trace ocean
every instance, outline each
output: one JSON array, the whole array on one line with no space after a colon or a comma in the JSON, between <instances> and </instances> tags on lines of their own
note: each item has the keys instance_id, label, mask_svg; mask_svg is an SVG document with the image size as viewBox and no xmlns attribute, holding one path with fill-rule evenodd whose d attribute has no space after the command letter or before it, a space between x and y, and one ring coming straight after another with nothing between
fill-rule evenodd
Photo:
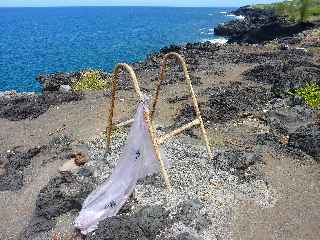
<instances>
[{"instance_id":1,"label":"ocean","mask_svg":"<svg viewBox=\"0 0 320 240\"><path fill-rule=\"evenodd\" d=\"M234 16L227 14L233 8L177 8L155 7L57 7L53 8L0 8L0 91L15 90L20 92L31 91L40 91L41 87L34 78L41 73L50 73L60 71L76 71L86 68L92 68L110 71L117 62L133 62L142 60L149 54L156 51L165 46L172 44L183 44L189 42L207 41L217 39L213 31L214 26L219 23L231 20Z\"/></svg>"}]
</instances>

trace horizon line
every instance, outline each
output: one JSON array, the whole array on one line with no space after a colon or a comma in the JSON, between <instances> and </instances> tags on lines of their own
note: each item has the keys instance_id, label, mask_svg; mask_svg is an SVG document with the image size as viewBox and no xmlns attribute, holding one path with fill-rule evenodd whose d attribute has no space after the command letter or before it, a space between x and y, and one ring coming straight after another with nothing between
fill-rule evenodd
<instances>
[{"instance_id":1,"label":"horizon line","mask_svg":"<svg viewBox=\"0 0 320 240\"><path fill-rule=\"evenodd\" d=\"M157 7L176 8L239 8L239 6L175 6L157 5L152 6L148 5L58 5L56 6L0 6L0 8L50 8L69 7L148 7L153 8Z\"/></svg>"}]
</instances>

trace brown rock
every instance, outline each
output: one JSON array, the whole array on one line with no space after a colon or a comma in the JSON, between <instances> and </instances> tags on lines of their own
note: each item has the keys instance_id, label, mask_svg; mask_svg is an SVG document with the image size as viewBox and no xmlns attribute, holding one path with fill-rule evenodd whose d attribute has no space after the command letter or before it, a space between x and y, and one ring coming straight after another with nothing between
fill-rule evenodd
<instances>
[{"instance_id":1,"label":"brown rock","mask_svg":"<svg viewBox=\"0 0 320 240\"><path fill-rule=\"evenodd\" d=\"M288 145L289 141L289 136L281 136L280 140L279 140L281 144L286 145Z\"/></svg>"},{"instance_id":2,"label":"brown rock","mask_svg":"<svg viewBox=\"0 0 320 240\"><path fill-rule=\"evenodd\" d=\"M89 160L87 155L82 152L77 152L79 153L72 154L71 158L75 160L74 161L77 166L81 166L85 164Z\"/></svg>"}]
</instances>

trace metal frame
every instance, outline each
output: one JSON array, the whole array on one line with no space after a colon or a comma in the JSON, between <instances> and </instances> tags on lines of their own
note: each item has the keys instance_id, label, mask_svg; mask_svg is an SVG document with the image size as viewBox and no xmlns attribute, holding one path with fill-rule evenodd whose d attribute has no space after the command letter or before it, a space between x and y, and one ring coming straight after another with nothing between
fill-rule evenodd
<instances>
[{"instance_id":1,"label":"metal frame","mask_svg":"<svg viewBox=\"0 0 320 240\"><path fill-rule=\"evenodd\" d=\"M111 143L111 138L113 126L113 120L115 104L115 97L117 88L117 84L119 79L119 74L121 70L123 71L127 71L129 74L133 83L134 89L139 98L140 101L143 101L143 95L140 89L138 81L135 73L131 66L127 64L123 63L118 63L120 64L117 64L113 71L112 88L112 92L110 110L107 127L106 131L107 133L107 146L109 147ZM116 127L125 126L130 124L133 122L133 118L124 122L115 125Z\"/></svg>"},{"instance_id":2,"label":"metal frame","mask_svg":"<svg viewBox=\"0 0 320 240\"><path fill-rule=\"evenodd\" d=\"M185 78L187 84L192 98L193 104L196 114L196 119L189 123L177 129L158 138L158 143L160 144L170 139L186 130L191 128L195 126L200 126L202 134L208 153L209 159L213 158L210 145L208 139L206 131L204 126L202 117L199 108L197 100L196 95L193 89L191 80L188 71L186 63L182 56L174 52L172 52L165 55L161 64L160 69L160 74L158 83L156 89L156 91L152 106L151 113L151 118L153 121L157 102L158 104L160 90L162 81L165 79L165 75L166 67L168 59L173 58L182 66Z\"/></svg>"},{"instance_id":3,"label":"metal frame","mask_svg":"<svg viewBox=\"0 0 320 240\"><path fill-rule=\"evenodd\" d=\"M112 89L112 95L109 115L107 129L106 128L107 134L107 147L109 148L111 142L111 138L113 126L113 120L115 104L115 96L118 82L119 78L119 74L121 70L126 70L129 74L134 85L134 89L140 100L140 101L144 101L143 95L141 92L137 78L135 73L133 69L127 64L121 63L117 64L113 72ZM160 163L160 170L164 178L167 187L169 191L173 191L172 190L168 174L164 163L161 158L160 152L160 148L156 136L154 128L151 121L149 109L145 107L144 114L144 119L148 128L156 155L156 156ZM124 122L115 125L116 127L121 126L125 126L130 124L133 122L133 118Z\"/></svg>"},{"instance_id":4,"label":"metal frame","mask_svg":"<svg viewBox=\"0 0 320 240\"><path fill-rule=\"evenodd\" d=\"M144 113L144 119L147 126L156 155L156 157L160 163L160 170L165 181L167 188L171 193L172 189L169 177L160 153L160 145L170 139L181 133L186 130L196 126L200 126L200 127L207 150L209 159L213 158L210 145L208 139L199 108L196 96L194 92L190 78L185 61L182 56L176 53L172 52L165 55L163 60L161 64L159 80L156 89L156 93L152 104L152 108L151 113L148 108L145 108ZM161 86L161 82L165 79L165 75L166 63L169 58L174 58L182 66L185 77L192 99L194 107L196 114L196 118L189 123L169 133L165 134L161 136L157 136L156 132L153 125L153 120L156 107L159 99L159 95ZM129 74L133 82L135 92L136 92L141 102L144 100L139 85L135 72L133 70L128 64L121 63L117 64L113 72L112 89L112 96L110 108L110 112L108 121L107 132L107 145L109 149L111 142L111 138L113 126L113 120L115 104L115 97L117 85L119 78L119 74L121 70L126 70ZM129 125L133 122L133 118L129 120L115 125L116 127Z\"/></svg>"}]
</instances>

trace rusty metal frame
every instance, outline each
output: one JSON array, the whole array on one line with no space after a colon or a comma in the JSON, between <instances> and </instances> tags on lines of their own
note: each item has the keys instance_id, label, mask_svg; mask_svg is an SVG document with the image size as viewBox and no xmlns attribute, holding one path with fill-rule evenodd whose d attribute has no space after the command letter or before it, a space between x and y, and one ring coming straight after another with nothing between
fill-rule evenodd
<instances>
[{"instance_id":1,"label":"rusty metal frame","mask_svg":"<svg viewBox=\"0 0 320 240\"><path fill-rule=\"evenodd\" d=\"M160 144L170 139L186 130L196 126L200 126L202 134L208 153L209 159L213 158L207 134L204 126L202 117L199 108L196 95L193 89L192 83L189 75L186 63L182 56L174 52L172 52L165 55L161 64L160 69L160 74L158 83L157 83L155 96L153 100L151 111L151 120L153 120L157 103L158 103L161 86L162 81L165 79L165 75L166 67L168 59L173 58L181 65L184 73L185 79L189 89L191 95L194 108L196 115L196 119L189 123L171 132L159 137L157 140L157 143Z\"/></svg>"},{"instance_id":2,"label":"rusty metal frame","mask_svg":"<svg viewBox=\"0 0 320 240\"><path fill-rule=\"evenodd\" d=\"M111 138L113 126L113 122L115 103L115 98L117 87L117 85L119 78L120 71L127 71L129 74L133 83L134 89L139 98L140 101L143 101L143 95L140 89L138 81L135 73L131 66L127 64L123 63L118 63L115 67L113 71L112 88L112 92L110 109L107 127L106 129L107 135L107 145L109 149L109 147L111 143ZM131 124L133 122L133 118L124 122L115 125L115 127L124 126Z\"/></svg>"},{"instance_id":3,"label":"rusty metal frame","mask_svg":"<svg viewBox=\"0 0 320 240\"><path fill-rule=\"evenodd\" d=\"M213 158L210 145L208 139L199 108L196 96L192 86L186 63L182 56L176 53L172 52L165 55L163 60L161 64L159 81L158 81L156 89L156 93L152 105L151 113L147 107L144 111L144 119L147 126L156 155L156 157L160 163L160 170L164 179L165 183L167 187L171 193L172 189L168 173L166 169L160 153L160 145L186 130L196 126L200 126L203 138L206 145L207 150L209 159ZM156 132L153 125L154 113L159 99L159 95L161 86L161 82L165 79L165 71L167 62L169 58L173 58L182 66L185 78L192 98L193 104L196 114L196 118L192 121L190 123L186 124L181 127L161 136L157 136ZM126 70L129 74L133 82L135 92L136 92L141 102L144 100L143 95L140 89L138 81L135 73L131 67L127 64L121 63L117 64L113 72L112 89L112 95L107 130L107 145L109 149L111 142L111 138L113 126L113 120L115 104L115 97L117 85L119 78L119 74L121 70ZM125 126L130 124L134 121L131 118L130 120L120 123L114 126Z\"/></svg>"},{"instance_id":4,"label":"rusty metal frame","mask_svg":"<svg viewBox=\"0 0 320 240\"><path fill-rule=\"evenodd\" d=\"M128 72L133 82L135 92L138 96L140 101L143 101L144 99L143 95L140 89L138 81L135 73L133 69L128 64L120 63L115 66L113 73L112 86L112 95L109 114L108 123L106 131L107 131L107 146L109 150L111 142L111 138L113 126L113 120L115 104L115 97L117 88L117 84L119 79L119 74L122 69ZM154 128L151 121L150 112L147 107L144 111L144 119L147 126L156 155L156 157L160 163L160 170L165 181L167 187L169 191L173 191L172 190L168 174L163 161L160 154L160 145L157 140ZM129 125L134 121L131 119L115 125L116 127Z\"/></svg>"}]
</instances>

